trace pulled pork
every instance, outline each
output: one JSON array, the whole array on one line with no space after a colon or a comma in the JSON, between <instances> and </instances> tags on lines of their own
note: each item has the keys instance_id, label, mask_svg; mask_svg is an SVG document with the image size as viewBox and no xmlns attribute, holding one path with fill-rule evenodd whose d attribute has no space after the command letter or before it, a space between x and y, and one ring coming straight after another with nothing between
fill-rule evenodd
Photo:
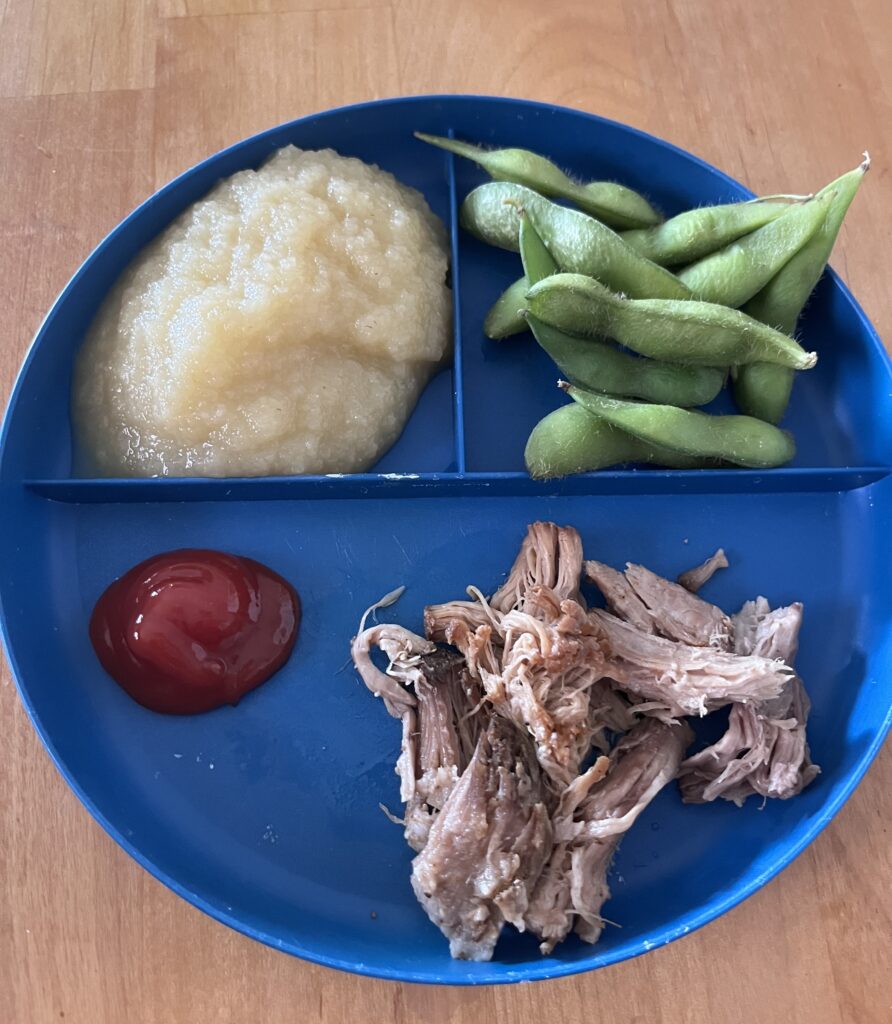
<instances>
[{"instance_id":1,"label":"pulled pork","mask_svg":"<svg viewBox=\"0 0 892 1024\"><path fill-rule=\"evenodd\" d=\"M811 761L806 736L806 725L810 704L801 679L792 673L777 695L760 703L734 704L730 710L728 728L720 740L687 759L680 771L680 786L685 802L702 803L721 797L740 805L751 795L784 799L795 796L817 776L819 769ZM743 656L755 655L779 660L792 668L798 647L798 637L802 619L802 605L798 603L771 611L767 601L761 597L753 602L748 602L734 618L736 651Z\"/></svg>"},{"instance_id":2,"label":"pulled pork","mask_svg":"<svg viewBox=\"0 0 892 1024\"><path fill-rule=\"evenodd\" d=\"M597 942L604 925L600 910L610 894L606 873L620 840L656 795L675 778L684 752L692 734L684 722L665 724L653 719L643 719L618 742L609 758L601 758L565 791L553 816L555 847L536 888L525 919L526 926L541 939L540 951L547 955L573 928L587 942Z\"/></svg>"},{"instance_id":3,"label":"pulled pork","mask_svg":"<svg viewBox=\"0 0 892 1024\"><path fill-rule=\"evenodd\" d=\"M353 661L367 687L402 724L402 745L397 764L406 840L415 851L411 883L421 906L448 939L453 957L489 960L504 924L535 933L545 954L574 930L583 941L597 942L605 923L600 911L609 897L608 870L620 840L658 793L678 776L685 802L707 802L720 796L741 803L751 794L784 798L796 794L816 776L804 734L809 700L793 668L801 619L801 604L771 611L762 597L731 617L694 593L727 561L722 550L672 583L640 565L628 564L623 572L584 558L580 536L574 529L538 521L531 525L506 580L489 599L470 586L468 598L426 607L423 638L397 625L361 626L352 648ZM684 719L730 705L729 726L719 742L683 760L692 735ZM580 589L581 577L596 585L608 607L588 609ZM372 660L374 647L387 659L383 669ZM392 603L397 591L374 607Z\"/></svg>"},{"instance_id":4,"label":"pulled pork","mask_svg":"<svg viewBox=\"0 0 892 1024\"><path fill-rule=\"evenodd\" d=\"M701 716L714 709L733 702L761 701L777 696L791 674L789 667L770 658L753 655L745 656L708 647L696 647L644 633L600 609L591 611L590 620L596 623L606 656L605 672L623 689L647 702L647 710L667 719L689 715Z\"/></svg>"},{"instance_id":5,"label":"pulled pork","mask_svg":"<svg viewBox=\"0 0 892 1024\"><path fill-rule=\"evenodd\" d=\"M731 646L731 620L719 608L706 602L684 587L663 578L640 565L627 564L625 572L621 573L602 563L587 560L584 565L585 576L594 583L604 596L612 613L643 632L658 634L664 638L696 646L709 646L728 651Z\"/></svg>"},{"instance_id":6,"label":"pulled pork","mask_svg":"<svg viewBox=\"0 0 892 1024\"><path fill-rule=\"evenodd\" d=\"M580 764L592 745L593 737L614 724L622 705L599 694L596 702L604 709L604 720L592 714L591 689L604 677L603 658L595 626L580 600L579 585L582 560L582 542L574 529L545 522L531 525L507 580L488 602L476 590L477 602L458 601L426 608L424 625L429 639L454 645L465 658L471 676L481 684L490 709L533 737L538 761L555 787L565 787L578 773Z\"/></svg>"},{"instance_id":7,"label":"pulled pork","mask_svg":"<svg viewBox=\"0 0 892 1024\"><path fill-rule=\"evenodd\" d=\"M720 547L715 553L699 565L680 574L677 578L677 583L692 593L697 593L712 577L719 569L728 568L729 564L724 550Z\"/></svg>"},{"instance_id":8,"label":"pulled pork","mask_svg":"<svg viewBox=\"0 0 892 1024\"><path fill-rule=\"evenodd\" d=\"M414 850L421 851L425 846L433 823L472 758L484 723L481 716L473 714L483 696L479 687L469 676L459 654L445 650L399 626L376 625L360 633L353 642L352 652L354 663L368 688L383 700L389 712L402 721L402 746L395 770L400 778L400 797L405 806L403 823L405 839ZM378 646L390 659L386 671L379 670L370 659L372 646Z\"/></svg>"},{"instance_id":9,"label":"pulled pork","mask_svg":"<svg viewBox=\"0 0 892 1024\"><path fill-rule=\"evenodd\" d=\"M489 960L503 924L507 921L522 929L532 890L553 847L550 816L544 802L539 770L528 739L507 721L494 716L479 739L473 756L431 828L425 847L412 864L412 887L425 912L449 940L451 956L464 959Z\"/></svg>"}]
</instances>

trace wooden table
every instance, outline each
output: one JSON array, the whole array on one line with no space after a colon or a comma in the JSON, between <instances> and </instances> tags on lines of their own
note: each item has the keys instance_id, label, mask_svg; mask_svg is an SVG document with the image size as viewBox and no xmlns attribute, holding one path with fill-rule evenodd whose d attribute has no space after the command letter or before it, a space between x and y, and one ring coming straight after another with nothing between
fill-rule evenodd
<instances>
[{"instance_id":1,"label":"wooden table","mask_svg":"<svg viewBox=\"0 0 892 1024\"><path fill-rule=\"evenodd\" d=\"M695 152L761 191L811 190L855 164L868 146L875 166L850 214L834 259L884 336L892 337L892 279L889 250L892 83L892 8L887 0L648 0L571 0L554 4L533 0L6 0L0 6L0 317L0 387L6 395L29 340L56 293L97 241L130 209L178 172L230 142L263 128L331 105L397 94L452 92L507 94L576 106L641 127ZM203 916L139 869L89 817L52 767L28 722L5 672L0 697L0 1020L6 1024L201 1024L254 1021L347 1022L658 1022L865 1023L892 1020L889 821L892 816L892 757L888 748L837 820L783 875L719 922L636 961L561 982L471 991L381 983L310 966L258 945Z\"/></svg>"}]
</instances>

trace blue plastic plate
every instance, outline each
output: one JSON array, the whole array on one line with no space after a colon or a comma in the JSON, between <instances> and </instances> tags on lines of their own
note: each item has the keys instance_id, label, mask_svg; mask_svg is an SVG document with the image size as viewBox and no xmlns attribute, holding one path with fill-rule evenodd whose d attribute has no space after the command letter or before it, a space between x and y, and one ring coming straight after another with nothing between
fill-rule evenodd
<instances>
[{"instance_id":1,"label":"blue plastic plate","mask_svg":"<svg viewBox=\"0 0 892 1024\"><path fill-rule=\"evenodd\" d=\"M183 175L136 210L87 258L42 325L12 397L2 437L0 587L8 653L27 711L61 772L95 818L142 865L205 912L263 942L322 964L388 978L462 985L555 977L623 960L688 933L754 892L802 850L832 817L862 776L888 730L890 703L890 449L892 373L881 343L850 294L832 273L820 283L802 329L808 346L821 353L818 368L798 380L788 422L800 445L792 467L765 472L607 472L549 485L532 484L522 473L522 447L532 423L560 402L553 368L529 339L500 345L485 341L480 325L487 306L518 271L516 256L486 249L456 229L456 200L482 179L476 168L412 139L413 129L539 149L586 178L615 178L648 194L665 212L750 195L722 173L662 141L597 117L541 104L477 96L394 99L327 112L273 129L228 149ZM800 798L785 802L683 806L673 786L666 789L624 840L612 874L611 927L594 948L572 939L543 959L529 935L505 934L491 963L451 962L445 941L416 904L408 881L410 852L378 803L399 809L395 764L400 729L346 667L348 644L363 608L400 583L409 588L394 615L419 629L423 604L461 595L469 582L491 591L510 565L527 523L539 517L577 526L590 556L619 565L630 558L671 576L723 545L734 567L710 583L709 597L730 610L760 593L774 604L803 599L806 610L799 665L814 702L809 739L823 774ZM285 143L335 149L375 162L421 190L452 230L456 365L431 383L400 441L372 474L334 479L101 481L76 478L68 413L71 364L90 319L124 263L221 176L256 165ZM285 669L236 707L188 718L163 717L138 707L101 671L87 639L87 620L95 599L113 578L152 553L184 546L216 547L263 560L294 582L305 601L300 643ZM777 181L779 191L822 183Z\"/></svg>"}]
</instances>

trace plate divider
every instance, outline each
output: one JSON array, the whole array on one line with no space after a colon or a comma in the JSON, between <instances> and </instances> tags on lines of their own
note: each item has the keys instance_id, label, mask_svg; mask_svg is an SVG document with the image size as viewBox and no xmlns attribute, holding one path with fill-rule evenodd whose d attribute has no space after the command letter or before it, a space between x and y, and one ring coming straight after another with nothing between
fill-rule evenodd
<instances>
[{"instance_id":1,"label":"plate divider","mask_svg":"<svg viewBox=\"0 0 892 1024\"><path fill-rule=\"evenodd\" d=\"M714 470L664 471L648 468L580 474L559 480L534 481L525 472L400 473L261 478L33 479L24 484L34 495L65 503L127 503L375 499L418 497L447 498L480 496L486 497L638 495L817 493L850 491L864 488L890 475L890 467L881 465L831 468L795 468L767 470Z\"/></svg>"},{"instance_id":2,"label":"plate divider","mask_svg":"<svg viewBox=\"0 0 892 1024\"><path fill-rule=\"evenodd\" d=\"M450 259L453 309L453 335L454 339L453 360L453 386L454 402L453 406L455 461L457 473L463 476L466 470L465 451L463 370L462 351L460 267L459 262L459 205L457 191L454 154L446 152L447 177L450 211L450 223L449 227L451 251ZM447 134L450 139L455 137L454 128L448 127Z\"/></svg>"}]
</instances>

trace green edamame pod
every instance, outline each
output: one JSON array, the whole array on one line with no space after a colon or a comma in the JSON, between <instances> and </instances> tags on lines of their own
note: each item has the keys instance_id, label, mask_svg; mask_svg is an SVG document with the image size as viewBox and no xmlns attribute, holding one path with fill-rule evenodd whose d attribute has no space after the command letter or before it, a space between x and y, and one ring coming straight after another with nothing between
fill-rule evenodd
<instances>
[{"instance_id":1,"label":"green edamame pod","mask_svg":"<svg viewBox=\"0 0 892 1024\"><path fill-rule=\"evenodd\" d=\"M698 208L686 211L654 227L624 231L620 234L624 241L645 257L663 266L681 265L691 263L720 249L741 237L769 223L790 209L790 202L759 200Z\"/></svg>"},{"instance_id":2,"label":"green edamame pod","mask_svg":"<svg viewBox=\"0 0 892 1024\"><path fill-rule=\"evenodd\" d=\"M618 228L635 228L658 224L663 219L643 196L631 189L613 182L599 181L583 184L574 181L547 158L525 149L509 148L488 150L482 147L457 140L415 132L417 138L454 154L474 161L486 171L494 180L512 182L531 188L543 195L565 199L576 204L581 209L609 225Z\"/></svg>"},{"instance_id":3,"label":"green edamame pod","mask_svg":"<svg viewBox=\"0 0 892 1024\"><path fill-rule=\"evenodd\" d=\"M678 276L697 297L705 301L738 307L759 292L778 272L814 235L825 218L833 193L826 194L790 207L784 215L684 269Z\"/></svg>"},{"instance_id":4,"label":"green edamame pod","mask_svg":"<svg viewBox=\"0 0 892 1024\"><path fill-rule=\"evenodd\" d=\"M526 331L528 327L523 315L525 308L525 297L530 285L556 272L558 268L524 213L522 213L519 240L521 257L525 271L525 275L506 289L487 313L484 322L484 333L489 339L498 340Z\"/></svg>"},{"instance_id":5,"label":"green edamame pod","mask_svg":"<svg viewBox=\"0 0 892 1024\"><path fill-rule=\"evenodd\" d=\"M523 314L526 304L526 293L531 285L525 276L516 281L503 292L486 314L483 327L485 335L490 339L498 340L527 331L527 326Z\"/></svg>"},{"instance_id":6,"label":"green edamame pod","mask_svg":"<svg viewBox=\"0 0 892 1024\"><path fill-rule=\"evenodd\" d=\"M531 223L526 211L521 211L519 235L519 250L526 278L531 286L541 280L558 272L558 266L546 247L538 233Z\"/></svg>"},{"instance_id":7,"label":"green edamame pod","mask_svg":"<svg viewBox=\"0 0 892 1024\"><path fill-rule=\"evenodd\" d=\"M821 226L812 238L743 309L747 314L788 334L792 334L803 308L824 270L846 213L870 165L869 158L866 153L862 164L838 178L817 194L835 193ZM794 377L792 371L762 363L755 363L737 369L733 383L734 398L742 412L776 424L781 420L788 405Z\"/></svg>"},{"instance_id":8,"label":"green edamame pod","mask_svg":"<svg viewBox=\"0 0 892 1024\"><path fill-rule=\"evenodd\" d=\"M817 194L816 199L833 196L825 210L825 216L818 230L805 247L747 305L747 311L756 318L786 333L791 333L795 328L798 318L826 265L846 213L870 165L869 159L865 153L865 159L860 165L829 184Z\"/></svg>"},{"instance_id":9,"label":"green edamame pod","mask_svg":"<svg viewBox=\"0 0 892 1024\"><path fill-rule=\"evenodd\" d=\"M630 463L649 463L675 469L707 468L716 465L715 461L689 456L661 446L648 444L612 426L574 402L555 410L542 419L532 430L525 449L525 463L530 476L536 479L550 479Z\"/></svg>"},{"instance_id":10,"label":"green edamame pod","mask_svg":"<svg viewBox=\"0 0 892 1024\"><path fill-rule=\"evenodd\" d=\"M460 226L489 245L519 253L519 220L516 211L520 208L528 210L538 203L546 204L550 201L534 191L523 186L511 183L487 183L474 189L465 196L459 211Z\"/></svg>"},{"instance_id":11,"label":"green edamame pod","mask_svg":"<svg viewBox=\"0 0 892 1024\"><path fill-rule=\"evenodd\" d=\"M526 302L525 297L530 285L557 271L557 266L526 217L525 213L520 214L519 242L522 261L526 274L507 288L487 313L484 320L484 333L489 339L498 340L524 332L528 329L524 316Z\"/></svg>"},{"instance_id":12,"label":"green edamame pod","mask_svg":"<svg viewBox=\"0 0 892 1024\"><path fill-rule=\"evenodd\" d=\"M781 422L788 406L795 378L795 370L763 362L758 362L733 368L731 388L735 403L742 413L758 418L775 425Z\"/></svg>"},{"instance_id":13,"label":"green edamame pod","mask_svg":"<svg viewBox=\"0 0 892 1024\"><path fill-rule=\"evenodd\" d=\"M790 461L795 456L795 444L789 434L759 419L737 415L714 416L701 412L679 409L671 406L619 400L578 388L561 381L561 387L586 410L645 442L669 447L681 453L702 458L711 458L743 467L766 468L780 466Z\"/></svg>"},{"instance_id":14,"label":"green edamame pod","mask_svg":"<svg viewBox=\"0 0 892 1024\"><path fill-rule=\"evenodd\" d=\"M617 396L631 397L683 407L705 405L714 399L723 386L725 375L723 371L710 367L687 366L637 357L618 350L607 342L570 336L528 314L526 320L540 346L549 354L563 374L575 383L589 389Z\"/></svg>"},{"instance_id":15,"label":"green edamame pod","mask_svg":"<svg viewBox=\"0 0 892 1024\"><path fill-rule=\"evenodd\" d=\"M677 299L691 298L693 294L674 274L645 259L624 243L619 235L585 214L547 202L543 204L534 204L526 213L550 253L562 271L585 274L600 280L609 287L633 297L653 297Z\"/></svg>"},{"instance_id":16,"label":"green edamame pod","mask_svg":"<svg viewBox=\"0 0 892 1024\"><path fill-rule=\"evenodd\" d=\"M814 353L805 352L795 340L755 320L738 310L707 302L658 299L626 299L616 295L591 278L576 274L558 274L541 281L527 293L526 302L529 311L539 319L571 335L611 337L639 354L676 363L722 367L760 361L772 362L798 369L809 369L818 360Z\"/></svg>"},{"instance_id":17,"label":"green edamame pod","mask_svg":"<svg viewBox=\"0 0 892 1024\"><path fill-rule=\"evenodd\" d=\"M462 226L487 243L513 251L519 250L519 220L516 210L523 209L561 270L595 276L613 290L635 297L690 298L692 293L676 276L641 256L625 243L617 233L585 213L555 204L523 186L504 182L491 182L478 187L468 194L461 206L460 219Z\"/></svg>"}]
</instances>

